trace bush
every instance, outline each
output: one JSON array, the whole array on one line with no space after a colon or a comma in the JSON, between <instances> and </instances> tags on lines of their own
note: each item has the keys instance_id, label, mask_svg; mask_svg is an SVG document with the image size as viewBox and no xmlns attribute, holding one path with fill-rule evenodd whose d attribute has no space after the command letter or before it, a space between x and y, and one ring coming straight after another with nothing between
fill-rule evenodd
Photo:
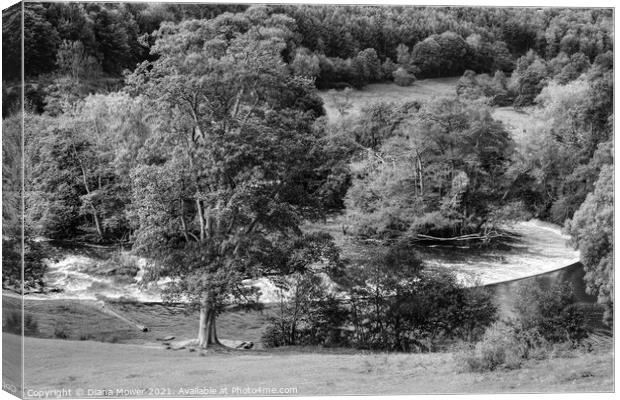
<instances>
[{"instance_id":1,"label":"bush","mask_svg":"<svg viewBox=\"0 0 620 400\"><path fill-rule=\"evenodd\" d=\"M545 359L559 352L578 347L583 339L587 337L586 324L583 308L573 302L573 289L569 283L549 283L542 278L538 278L519 287L514 307L516 319L509 321L497 322L486 331L481 341L477 343L474 350L462 356L466 370L476 372L493 370L501 367L511 369L518 368L524 359Z\"/></svg>"},{"instance_id":2,"label":"bush","mask_svg":"<svg viewBox=\"0 0 620 400\"><path fill-rule=\"evenodd\" d=\"M26 314L24 320L24 335L27 336L35 336L38 332L38 323L32 315L28 314Z\"/></svg>"},{"instance_id":3,"label":"bush","mask_svg":"<svg viewBox=\"0 0 620 400\"><path fill-rule=\"evenodd\" d=\"M496 322L486 331L482 340L477 343L473 351L463 357L466 371L476 372L491 371L501 367L509 369L516 369L520 367L525 355L522 344L516 337L513 327L503 322Z\"/></svg>"},{"instance_id":4,"label":"bush","mask_svg":"<svg viewBox=\"0 0 620 400\"><path fill-rule=\"evenodd\" d=\"M410 86L416 81L416 77L412 74L407 71L404 68L400 67L399 68L395 70L392 74L394 79L394 83L400 86Z\"/></svg>"},{"instance_id":5,"label":"bush","mask_svg":"<svg viewBox=\"0 0 620 400\"><path fill-rule=\"evenodd\" d=\"M338 300L328 293L327 287L320 276L316 275L295 274L287 279L285 286L290 295L281 295L279 312L272 317L262 337L264 347L276 347L292 345L346 346L349 341L345 332L341 327L347 320L347 311Z\"/></svg>"},{"instance_id":6,"label":"bush","mask_svg":"<svg viewBox=\"0 0 620 400\"><path fill-rule=\"evenodd\" d=\"M411 247L401 243L378 255L371 263L351 270L352 282L351 299L351 317L354 328L354 345L359 348L390 351L436 351L439 347L456 340L474 340L482 334L487 326L495 321L497 310L488 291L467 289L460 286L454 274L447 272L426 272L421 270L421 265Z\"/></svg>"},{"instance_id":7,"label":"bush","mask_svg":"<svg viewBox=\"0 0 620 400\"><path fill-rule=\"evenodd\" d=\"M568 283L550 283L542 278L538 278L518 288L514 309L515 308L516 317L519 321L521 331L537 331L547 341L551 343L570 342L577 345L582 339L587 338L586 321L583 311L575 303L572 285Z\"/></svg>"},{"instance_id":8,"label":"bush","mask_svg":"<svg viewBox=\"0 0 620 400\"><path fill-rule=\"evenodd\" d=\"M69 339L71 333L69 329L66 325L62 324L58 324L57 323L54 329L54 338L61 339Z\"/></svg>"},{"instance_id":9,"label":"bush","mask_svg":"<svg viewBox=\"0 0 620 400\"><path fill-rule=\"evenodd\" d=\"M3 331L15 334L22 335L22 316L21 312L13 311L7 317L3 326ZM34 317L29 314L25 314L23 321L23 332L24 336L35 336L38 332L38 323Z\"/></svg>"},{"instance_id":10,"label":"bush","mask_svg":"<svg viewBox=\"0 0 620 400\"><path fill-rule=\"evenodd\" d=\"M3 332L6 332L16 334L22 334L22 324L21 313L17 312L18 311L13 311L7 316L3 325Z\"/></svg>"}]
</instances>

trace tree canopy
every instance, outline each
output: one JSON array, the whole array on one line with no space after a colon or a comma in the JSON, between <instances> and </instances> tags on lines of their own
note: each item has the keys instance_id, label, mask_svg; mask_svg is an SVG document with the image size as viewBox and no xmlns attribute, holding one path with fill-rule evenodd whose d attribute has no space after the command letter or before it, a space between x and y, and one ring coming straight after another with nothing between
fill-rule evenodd
<instances>
[{"instance_id":1,"label":"tree canopy","mask_svg":"<svg viewBox=\"0 0 620 400\"><path fill-rule=\"evenodd\" d=\"M303 268L330 255L330 239L323 235L305 236L299 226L305 218L316 218L321 212L320 191L324 178L317 173L323 158L320 145L321 131L314 129L316 94L309 79L292 75L282 60L292 20L281 14L259 19L257 13L223 14L215 19L162 25L152 51L158 57L155 61L142 64L128 79L130 91L145 97L156 116L155 128L139 155L140 164L132 173L133 187L132 198L136 228L134 249L154 261L148 277L156 279L163 275L173 279L165 294L170 298L183 298L200 305L202 316L199 337L200 346L217 342L214 320L218 307L232 296L248 297L242 280L282 272L287 268Z\"/></svg>"}]
</instances>

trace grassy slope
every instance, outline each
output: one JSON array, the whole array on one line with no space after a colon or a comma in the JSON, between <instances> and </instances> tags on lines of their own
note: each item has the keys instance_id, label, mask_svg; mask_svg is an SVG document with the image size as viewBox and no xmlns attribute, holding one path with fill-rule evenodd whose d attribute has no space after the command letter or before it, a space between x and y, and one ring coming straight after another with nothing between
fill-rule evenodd
<instances>
[{"instance_id":1,"label":"grassy slope","mask_svg":"<svg viewBox=\"0 0 620 400\"><path fill-rule=\"evenodd\" d=\"M180 387L296 387L300 395L323 394L378 394L449 393L601 391L613 391L613 384L611 347L575 357L528 362L522 370L481 373L460 373L453 354L362 354L312 353L289 350L274 352L233 352L226 354L208 354L203 357L185 350L169 351L144 346L26 338L26 388L140 388L157 387L170 388L176 396Z\"/></svg>"},{"instance_id":2,"label":"grassy slope","mask_svg":"<svg viewBox=\"0 0 620 400\"><path fill-rule=\"evenodd\" d=\"M194 312L186 314L181 308L164 306L157 304L107 304L125 317L149 328L149 332L142 332L124 321L104 313L89 303L72 300L25 300L25 313L33 316L38 325L38 332L35 336L39 338L54 338L56 330L65 332L70 340L84 340L138 344L157 343L156 339L172 335L179 339L190 339L196 336L198 325L198 314ZM267 309L260 312L230 311L224 312L218 319L218 336L223 339L259 342L271 311ZM18 304L20 299L3 296L4 318L7 317L14 304Z\"/></svg>"}]
</instances>

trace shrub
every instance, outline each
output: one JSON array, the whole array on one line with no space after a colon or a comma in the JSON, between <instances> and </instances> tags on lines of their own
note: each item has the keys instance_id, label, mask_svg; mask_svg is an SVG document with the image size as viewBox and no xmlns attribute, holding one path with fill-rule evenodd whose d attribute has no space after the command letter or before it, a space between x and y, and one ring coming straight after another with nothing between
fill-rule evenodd
<instances>
[{"instance_id":1,"label":"shrub","mask_svg":"<svg viewBox=\"0 0 620 400\"><path fill-rule=\"evenodd\" d=\"M104 341L110 343L117 343L121 340L120 339L117 335L110 335L112 336L107 336Z\"/></svg>"},{"instance_id":2,"label":"shrub","mask_svg":"<svg viewBox=\"0 0 620 400\"><path fill-rule=\"evenodd\" d=\"M3 325L3 331L15 334L21 334L22 330L21 326L22 322L21 317L21 313L17 312L18 311L13 311L7 316Z\"/></svg>"},{"instance_id":3,"label":"shrub","mask_svg":"<svg viewBox=\"0 0 620 400\"><path fill-rule=\"evenodd\" d=\"M576 344L587 337L586 320L582 309L575 305L572 285L568 283L551 283L542 278L538 278L519 287L514 307L520 331L536 331L547 341L551 343L559 343L567 341Z\"/></svg>"},{"instance_id":4,"label":"shrub","mask_svg":"<svg viewBox=\"0 0 620 400\"><path fill-rule=\"evenodd\" d=\"M277 324L275 320L272 320L261 337L261 340L265 348L271 348L284 346L289 344L285 337L286 327L281 326Z\"/></svg>"},{"instance_id":5,"label":"shrub","mask_svg":"<svg viewBox=\"0 0 620 400\"><path fill-rule=\"evenodd\" d=\"M3 326L3 331L20 335L22 334L22 316L21 312L13 311L7 317ZM23 321L23 334L26 336L35 336L38 332L38 323L34 317L29 314L25 314Z\"/></svg>"},{"instance_id":6,"label":"shrub","mask_svg":"<svg viewBox=\"0 0 620 400\"><path fill-rule=\"evenodd\" d=\"M463 357L466 370L473 372L491 371L501 367L509 369L516 369L520 367L525 355L523 346L516 336L512 326L504 322L497 322L487 329L482 340L477 343L473 351Z\"/></svg>"},{"instance_id":7,"label":"shrub","mask_svg":"<svg viewBox=\"0 0 620 400\"><path fill-rule=\"evenodd\" d=\"M342 346L348 343L345 331L340 328L347 320L347 311L338 300L328 293L327 288L320 275L302 274L296 274L285 280L289 282L282 282L286 288L289 295L281 294L279 312L270 318L270 323L267 327L262 337L264 347L277 347L291 345L309 345Z\"/></svg>"},{"instance_id":8,"label":"shrub","mask_svg":"<svg viewBox=\"0 0 620 400\"><path fill-rule=\"evenodd\" d=\"M69 339L71 333L69 328L64 324L60 323L59 323L55 325L54 332L54 337L58 339Z\"/></svg>"},{"instance_id":9,"label":"shrub","mask_svg":"<svg viewBox=\"0 0 620 400\"><path fill-rule=\"evenodd\" d=\"M579 346L582 340L587 337L586 324L583 308L573 302L573 289L569 283L549 283L541 277L519 287L514 307L516 319L495 323L485 332L484 336L472 352L466 352L463 358L466 370L476 372L493 370L500 367L513 369L518 368L524 359L545 359L568 348L573 349Z\"/></svg>"},{"instance_id":10,"label":"shrub","mask_svg":"<svg viewBox=\"0 0 620 400\"><path fill-rule=\"evenodd\" d=\"M400 86L410 86L416 81L416 77L412 74L407 71L402 67L397 68L392 74L394 79L394 83Z\"/></svg>"},{"instance_id":11,"label":"shrub","mask_svg":"<svg viewBox=\"0 0 620 400\"><path fill-rule=\"evenodd\" d=\"M30 314L26 314L24 318L24 335L27 336L35 336L38 332L38 323L35 318L31 315Z\"/></svg>"},{"instance_id":12,"label":"shrub","mask_svg":"<svg viewBox=\"0 0 620 400\"><path fill-rule=\"evenodd\" d=\"M378 256L373 265L362 266L352 273L358 280L352 291L352 300L351 319L355 328L354 345L360 348L394 351L436 351L441 345L454 340L474 340L481 335L485 328L495 320L497 311L489 293L483 290L465 289L459 285L454 274L447 272L422 272L420 263L411 249L401 244Z\"/></svg>"}]
</instances>

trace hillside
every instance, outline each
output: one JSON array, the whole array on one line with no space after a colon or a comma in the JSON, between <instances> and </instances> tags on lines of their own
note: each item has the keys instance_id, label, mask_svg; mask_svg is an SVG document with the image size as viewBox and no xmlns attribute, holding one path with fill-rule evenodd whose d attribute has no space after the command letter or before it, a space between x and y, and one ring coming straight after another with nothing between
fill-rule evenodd
<instances>
[{"instance_id":1,"label":"hillside","mask_svg":"<svg viewBox=\"0 0 620 400\"><path fill-rule=\"evenodd\" d=\"M610 343L590 353L575 354L569 358L556 358L529 362L520 370L483 373L460 373L455 353L419 354L362 354L314 349L289 349L271 352L251 352L208 353L204 358L199 353L183 350L174 352L136 345L118 345L103 343L79 342L26 338L26 387L40 389L61 385L71 390L95 388L115 390L119 388L133 389L158 387L177 397L181 388L228 388L230 394L233 388L293 388L287 393L296 395L462 393L521 392L556 392L613 391L613 356Z\"/></svg>"}]
</instances>

